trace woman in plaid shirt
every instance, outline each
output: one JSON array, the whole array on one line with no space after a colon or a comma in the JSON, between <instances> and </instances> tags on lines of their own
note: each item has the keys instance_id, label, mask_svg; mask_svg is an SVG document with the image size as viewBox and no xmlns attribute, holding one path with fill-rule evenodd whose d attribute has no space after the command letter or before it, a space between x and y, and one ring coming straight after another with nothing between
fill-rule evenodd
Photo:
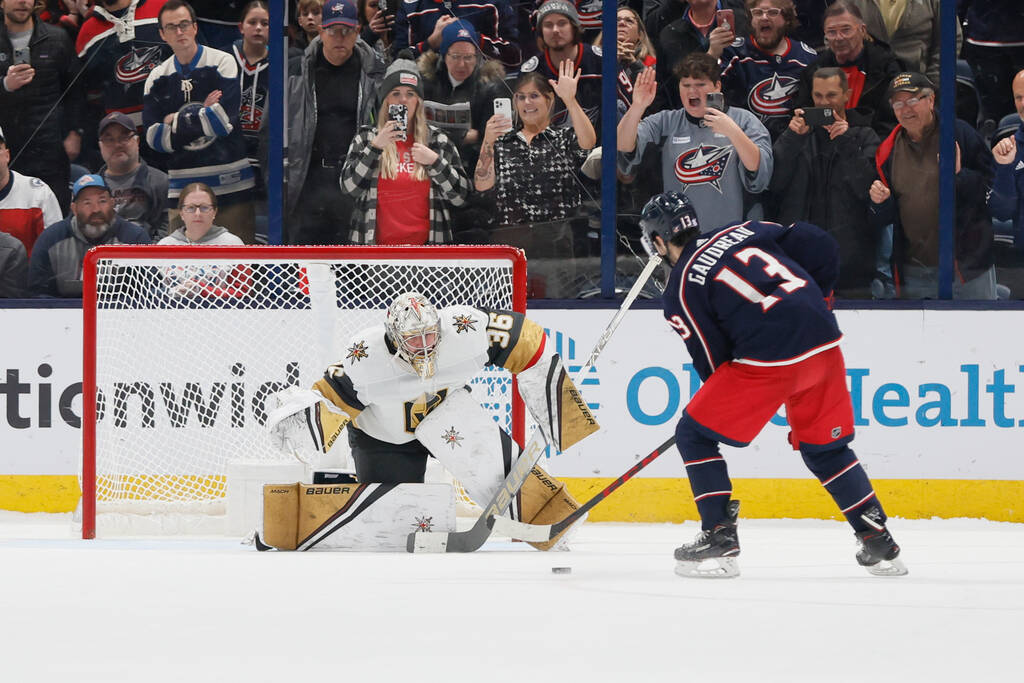
<instances>
[{"instance_id":1,"label":"woman in plaid shirt","mask_svg":"<svg viewBox=\"0 0 1024 683\"><path fill-rule=\"evenodd\" d=\"M455 144L444 132L427 125L422 109L423 89L420 74L411 60L399 57L388 69L379 91L382 102L376 118L377 126L362 127L350 145L340 180L342 189L353 196L356 202L349 239L354 244L415 244L452 242L452 234L449 208L464 206L470 187ZM389 106L397 104L407 107L407 130L403 132L389 114Z\"/></svg>"}]
</instances>

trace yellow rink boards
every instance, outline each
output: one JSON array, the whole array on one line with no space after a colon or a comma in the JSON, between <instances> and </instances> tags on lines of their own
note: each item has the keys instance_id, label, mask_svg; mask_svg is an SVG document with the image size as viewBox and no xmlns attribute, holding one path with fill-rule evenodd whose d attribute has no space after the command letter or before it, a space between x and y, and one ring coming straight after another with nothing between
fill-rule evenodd
<instances>
[{"instance_id":1,"label":"yellow rink boards","mask_svg":"<svg viewBox=\"0 0 1024 683\"><path fill-rule=\"evenodd\" d=\"M889 515L908 519L974 517L997 521L1024 522L1024 481L928 479L874 479L875 490ZM591 511L589 521L622 522L679 522L698 519L687 479L677 478L636 478L628 482ZM734 479L734 497L743 501L743 516L749 518L806 518L839 519L840 515L831 499L817 481L809 479ZM74 510L81 495L77 477L61 475L0 475L0 509L24 512L69 512ZM563 478L576 500L584 503L614 480L606 478Z\"/></svg>"}]
</instances>

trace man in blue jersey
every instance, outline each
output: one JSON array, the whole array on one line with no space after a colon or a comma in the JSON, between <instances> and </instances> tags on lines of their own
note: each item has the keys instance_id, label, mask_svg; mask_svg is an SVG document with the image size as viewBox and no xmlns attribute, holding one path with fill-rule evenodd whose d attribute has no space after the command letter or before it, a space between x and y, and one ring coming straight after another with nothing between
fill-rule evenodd
<instances>
[{"instance_id":1,"label":"man in blue jersey","mask_svg":"<svg viewBox=\"0 0 1024 683\"><path fill-rule=\"evenodd\" d=\"M885 526L886 516L868 478L848 444L854 437L852 404L846 383L844 361L839 346L842 335L827 300L838 274L838 245L834 239L808 222L790 226L754 221L729 225L701 235L696 211L684 194L671 192L656 196L644 207L640 223L647 250L664 256L673 267L664 293L664 314L670 326L681 336L704 383L688 404L676 427L676 438L702 522L702 531L695 542L676 548L677 574L690 577L731 577L740 573L735 559L740 553L737 531L739 501L731 499L731 482L718 443L739 447L748 445L783 404L791 429L789 441L825 487L855 531L860 547L856 560L876 575L903 575L907 571L898 557L900 550Z\"/></svg>"},{"instance_id":2,"label":"man in blue jersey","mask_svg":"<svg viewBox=\"0 0 1024 683\"><path fill-rule=\"evenodd\" d=\"M249 244L253 243L255 235L252 191L255 185L254 172L249 163L239 118L241 94L238 76L238 65L232 55L198 44L196 16L192 7L182 0L168 0L158 14L161 38L171 47L174 54L150 72L145 83L143 101L143 124L147 144L155 151L168 154L169 198L176 201L182 189L192 182L202 182L211 187L218 198L218 222ZM172 209L170 231L176 228L177 211Z\"/></svg>"}]
</instances>

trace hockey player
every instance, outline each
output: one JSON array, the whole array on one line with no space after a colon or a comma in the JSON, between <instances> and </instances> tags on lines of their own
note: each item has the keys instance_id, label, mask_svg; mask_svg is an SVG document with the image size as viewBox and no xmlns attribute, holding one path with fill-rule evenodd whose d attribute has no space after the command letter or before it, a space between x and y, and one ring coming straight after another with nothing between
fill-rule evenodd
<instances>
[{"instance_id":1,"label":"hockey player","mask_svg":"<svg viewBox=\"0 0 1024 683\"><path fill-rule=\"evenodd\" d=\"M860 547L855 559L875 575L903 575L907 571L898 558L900 549L885 526L886 516L866 474L849 445L854 436L852 403L846 386L844 360L839 345L842 336L826 299L837 277L838 247L834 239L812 224L796 223L790 226L754 221L730 225L701 236L697 214L684 194L671 192L654 197L644 208L640 222L647 250L663 255L673 267L664 294L664 315L670 326L680 335L704 384L688 404L676 427L676 441L685 465L703 527L695 542L676 548L677 573L683 576L730 577L740 573L735 559L740 553L737 531L739 500L732 500L731 482L718 443L746 447L783 404L791 429L789 439L810 470L821 481L855 531Z\"/></svg>"},{"instance_id":2,"label":"hockey player","mask_svg":"<svg viewBox=\"0 0 1024 683\"><path fill-rule=\"evenodd\" d=\"M518 312L480 309L459 305L438 309L419 292L408 292L397 297L388 309L385 324L360 331L350 339L345 359L327 368L324 376L309 391L293 387L276 395L278 408L269 410L267 425L280 450L293 452L305 460L310 448L326 454L345 425L359 483L422 483L428 456L434 456L456 477L475 501L488 501L495 495L521 449L470 394L467 384L485 365L503 367L517 376L520 393L551 447L562 451L599 428L563 367L558 355L548 347L543 329ZM561 520L578 507L561 483L536 466L512 506L512 518L540 524ZM537 545L547 550L553 542Z\"/></svg>"}]
</instances>

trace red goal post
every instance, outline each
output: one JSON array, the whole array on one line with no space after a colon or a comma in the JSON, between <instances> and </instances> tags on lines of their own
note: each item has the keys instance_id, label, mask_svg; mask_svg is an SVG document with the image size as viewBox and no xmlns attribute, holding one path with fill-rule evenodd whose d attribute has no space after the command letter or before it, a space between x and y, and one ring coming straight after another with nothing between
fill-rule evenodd
<instances>
[{"instance_id":1,"label":"red goal post","mask_svg":"<svg viewBox=\"0 0 1024 683\"><path fill-rule=\"evenodd\" d=\"M289 461L292 457L275 451L263 427L265 396L290 384L310 386L329 364L344 358L344 345L357 330L383 323L384 308L402 291L420 290L439 307L455 304L526 311L526 261L522 250L504 246L380 246L298 247L102 246L87 252L83 275L83 382L82 537L95 538L98 519L106 515L215 517L223 514L225 466L236 461ZM487 369L473 383L474 396L523 444L525 431L524 409L512 378L503 370Z\"/></svg>"}]
</instances>

